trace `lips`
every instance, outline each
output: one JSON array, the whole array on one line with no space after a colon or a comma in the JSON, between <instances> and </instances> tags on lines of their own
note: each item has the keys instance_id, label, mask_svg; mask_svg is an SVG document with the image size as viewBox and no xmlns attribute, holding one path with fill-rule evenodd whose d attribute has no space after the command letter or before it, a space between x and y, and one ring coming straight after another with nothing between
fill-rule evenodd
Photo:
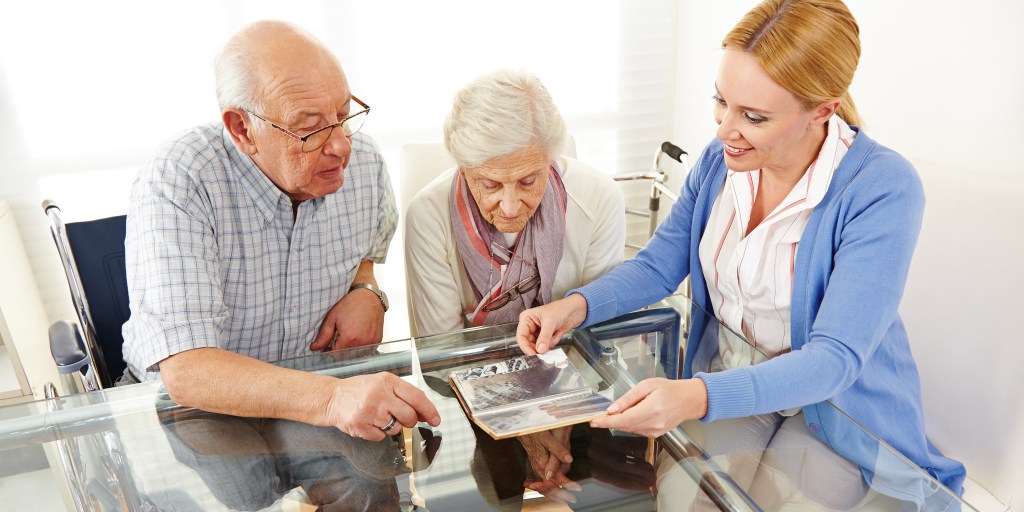
<instances>
[{"instance_id":1,"label":"lips","mask_svg":"<svg viewBox=\"0 0 1024 512\"><path fill-rule=\"evenodd\" d=\"M738 157L743 155L752 150L752 148L739 148L732 146L723 143L724 151L726 155L734 157Z\"/></svg>"},{"instance_id":2,"label":"lips","mask_svg":"<svg viewBox=\"0 0 1024 512\"><path fill-rule=\"evenodd\" d=\"M333 168L320 171L316 174L319 176L326 179L332 179L340 176L342 170L341 166L336 168Z\"/></svg>"}]
</instances>

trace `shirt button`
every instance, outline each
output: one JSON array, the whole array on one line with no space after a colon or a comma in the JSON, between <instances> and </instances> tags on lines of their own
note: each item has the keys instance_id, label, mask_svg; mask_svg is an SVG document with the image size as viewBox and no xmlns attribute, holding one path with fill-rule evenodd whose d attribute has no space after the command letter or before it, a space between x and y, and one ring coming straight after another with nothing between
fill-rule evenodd
<instances>
[{"instance_id":1,"label":"shirt button","mask_svg":"<svg viewBox=\"0 0 1024 512\"><path fill-rule=\"evenodd\" d=\"M808 426L811 431L811 432L816 433L819 431L819 425L815 423L810 423Z\"/></svg>"}]
</instances>

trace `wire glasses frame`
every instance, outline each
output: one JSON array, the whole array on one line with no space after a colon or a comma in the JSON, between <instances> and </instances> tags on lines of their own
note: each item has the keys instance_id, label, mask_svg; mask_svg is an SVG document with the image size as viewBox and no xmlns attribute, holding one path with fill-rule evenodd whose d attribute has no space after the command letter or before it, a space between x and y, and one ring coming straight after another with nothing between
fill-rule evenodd
<instances>
[{"instance_id":1,"label":"wire glasses frame","mask_svg":"<svg viewBox=\"0 0 1024 512\"><path fill-rule=\"evenodd\" d=\"M308 134L301 136L277 124L254 112L246 110L244 111L267 123L291 137L301 142L301 151L310 152L320 149L329 139L335 127L341 127L346 137L350 137L360 130L370 110L369 106L353 95L351 99L363 108L363 109L335 123L313 131Z\"/></svg>"},{"instance_id":2,"label":"wire glasses frame","mask_svg":"<svg viewBox=\"0 0 1024 512\"><path fill-rule=\"evenodd\" d=\"M499 249L524 263L534 270L534 276L520 281L511 288L500 295L490 300L483 306L482 311L487 313L500 309L525 294L535 289L540 285L541 279L539 272L535 264L530 262L508 249L492 241L491 246Z\"/></svg>"}]
</instances>

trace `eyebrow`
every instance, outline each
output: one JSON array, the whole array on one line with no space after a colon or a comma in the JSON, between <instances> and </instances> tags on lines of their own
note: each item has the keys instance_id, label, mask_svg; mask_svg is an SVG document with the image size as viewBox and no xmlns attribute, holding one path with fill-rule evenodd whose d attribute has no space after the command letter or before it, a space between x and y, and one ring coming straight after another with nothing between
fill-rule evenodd
<instances>
[{"instance_id":1,"label":"eyebrow","mask_svg":"<svg viewBox=\"0 0 1024 512\"><path fill-rule=\"evenodd\" d=\"M486 180L498 183L509 183L514 181L517 182L530 177L537 176L541 176L547 168L539 168L513 180L503 181L495 178L495 177L486 175L482 172L478 172L477 179L480 180Z\"/></svg>"},{"instance_id":2,"label":"eyebrow","mask_svg":"<svg viewBox=\"0 0 1024 512\"><path fill-rule=\"evenodd\" d=\"M300 109L283 120L291 126L293 126L302 123L312 118L322 118L325 116L315 109L305 109ZM344 108L347 108L351 112L352 97L351 92L344 104Z\"/></svg>"},{"instance_id":3,"label":"eyebrow","mask_svg":"<svg viewBox=\"0 0 1024 512\"><path fill-rule=\"evenodd\" d=\"M772 111L741 105L737 105L737 108L762 114L768 115L773 113ZM721 98L723 96L718 87L716 82L715 87L716 95Z\"/></svg>"}]
</instances>

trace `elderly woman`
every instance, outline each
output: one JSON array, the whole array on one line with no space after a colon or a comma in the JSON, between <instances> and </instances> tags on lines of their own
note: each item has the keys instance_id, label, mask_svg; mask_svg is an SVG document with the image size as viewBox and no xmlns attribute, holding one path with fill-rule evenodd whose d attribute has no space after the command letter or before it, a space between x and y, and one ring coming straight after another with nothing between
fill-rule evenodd
<instances>
[{"instance_id":1,"label":"elderly woman","mask_svg":"<svg viewBox=\"0 0 1024 512\"><path fill-rule=\"evenodd\" d=\"M501 70L477 78L456 94L444 131L445 146L457 164L418 193L406 212L405 249L412 334L422 336L466 327L514 322L525 309L550 302L606 273L621 262L625 239L624 202L618 186L606 175L560 153L566 142L566 127L550 95L537 77L524 71ZM533 479L512 469L525 469L515 447L506 442L495 443L478 433L477 463L504 468L499 475L491 475L496 490L511 489L508 506L521 499L524 478L540 492L564 493L562 487L577 488L565 476L570 458L567 448L569 429L561 429L520 438L534 473Z\"/></svg>"},{"instance_id":2,"label":"elderly woman","mask_svg":"<svg viewBox=\"0 0 1024 512\"><path fill-rule=\"evenodd\" d=\"M458 165L432 182L413 199L406 214L405 251L410 303L410 319L413 335L424 336L466 327L514 322L522 310L554 300L606 273L621 261L625 237L623 197L617 185L606 175L562 154L567 129L550 95L537 77L524 71L502 70L477 78L456 94L444 131L445 146Z\"/></svg>"}]
</instances>

